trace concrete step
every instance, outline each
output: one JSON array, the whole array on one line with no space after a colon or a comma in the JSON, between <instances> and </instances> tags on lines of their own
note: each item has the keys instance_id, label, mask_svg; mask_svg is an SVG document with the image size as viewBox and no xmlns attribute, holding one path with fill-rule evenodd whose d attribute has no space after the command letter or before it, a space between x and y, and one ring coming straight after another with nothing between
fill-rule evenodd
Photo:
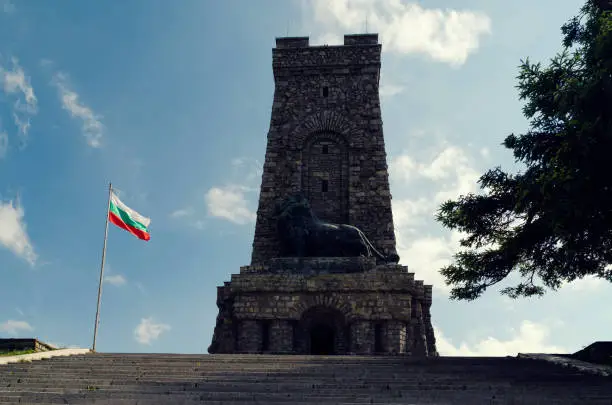
<instances>
[{"instance_id":1,"label":"concrete step","mask_svg":"<svg viewBox=\"0 0 612 405\"><path fill-rule=\"evenodd\" d=\"M120 370L145 369L168 371L179 369L184 369L198 371L204 371L213 369L217 370L236 371L248 370L268 371L299 370L310 370L339 372L359 370L367 370L378 373L401 373L424 372L430 373L443 372L471 372L475 373L492 371L497 372L506 370L510 371L521 370L536 372L563 372L564 368L558 367L540 367L534 365L503 367L480 367L476 366L448 367L407 367L403 366L389 367L348 366L320 365L235 365L221 364L213 365L191 364L170 365L166 364L117 364L111 363L99 364L76 363L63 365L52 363L30 364L24 364L0 366L0 372L23 370L43 370L47 369L64 370L98 370L111 368Z\"/></svg>"},{"instance_id":2,"label":"concrete step","mask_svg":"<svg viewBox=\"0 0 612 405\"><path fill-rule=\"evenodd\" d=\"M191 392L169 391L163 394L157 393L127 392L106 392L99 390L93 390L85 392L71 393L26 392L12 392L0 391L0 401L14 400L27 401L43 401L54 403L72 403L73 400L86 399L90 400L119 398L126 399L137 399L143 401L161 399L165 397L174 401L194 400L207 401L213 400L220 401L258 401L263 404L268 403L298 401L314 403L346 402L361 403L371 403L372 398L368 395L324 395L316 393L261 393L239 392Z\"/></svg>"},{"instance_id":3,"label":"concrete step","mask_svg":"<svg viewBox=\"0 0 612 405\"><path fill-rule=\"evenodd\" d=\"M491 405L496 404L612 404L612 379L581 373L540 360L508 358L444 358L424 359L390 357L347 356L343 357L244 355L203 355L101 354L97 353L0 366L0 403L19 403L148 404L184 403L263 404L283 404L398 403Z\"/></svg>"},{"instance_id":4,"label":"concrete step","mask_svg":"<svg viewBox=\"0 0 612 405\"><path fill-rule=\"evenodd\" d=\"M137 362L141 363L148 362L160 362L170 363L181 362L188 363L192 362L225 363L234 363L247 364L251 363L262 364L270 363L279 364L285 363L296 364L367 364L387 366L397 364L410 364L417 365L424 364L433 365L438 364L442 365L463 364L467 362L474 365L486 365L508 363L527 362L531 359L501 358L417 358L398 356L379 357L371 356L341 356L335 357L313 356L282 356L248 355L244 356L236 355L202 355L196 356L178 355L102 354L97 354L78 355L54 358L41 361L67 362L80 361L84 359L91 361L100 361Z\"/></svg>"},{"instance_id":5,"label":"concrete step","mask_svg":"<svg viewBox=\"0 0 612 405\"><path fill-rule=\"evenodd\" d=\"M217 381L211 382L202 382L191 384L172 382L143 381L135 382L118 381L113 383L105 383L98 381L80 381L45 382L34 382L4 385L0 386L0 391L30 391L53 392L57 391L98 389L103 390L125 390L129 391L146 390L150 392L160 392L170 389L176 391L218 391L279 392L294 392L305 391L318 392L327 394L348 392L357 393L402 391L451 390L458 390L462 391L477 390L510 389L511 385L492 385L487 382L464 384L413 384L391 383L372 384L368 383L354 384L343 384L326 383L318 384L300 383L234 382ZM598 387L589 386L591 392ZM565 388L560 385L552 388Z\"/></svg>"},{"instance_id":6,"label":"concrete step","mask_svg":"<svg viewBox=\"0 0 612 405\"><path fill-rule=\"evenodd\" d=\"M460 382L454 383L426 383L381 382L377 383L367 382L360 383L354 382L299 382L294 384L285 382L284 383L232 381L228 382L214 381L203 381L190 384L176 381L118 381L75 380L71 381L29 381L18 383L9 383L0 385L0 390L21 390L55 388L70 389L82 389L88 387L120 389L124 387L139 387L146 389L155 390L159 387L171 387L178 390L206 390L217 389L226 390L231 389L251 391L255 392L286 391L296 392L300 390L312 391L333 389L341 391L348 390L353 392L362 391L385 391L401 389L408 391L447 390L471 390L504 389L508 388L509 383L493 384L487 381L464 383ZM589 385L585 387L593 390L598 388L597 386ZM551 385L552 388L566 388L561 385ZM575 386L581 390L585 386Z\"/></svg>"},{"instance_id":7,"label":"concrete step","mask_svg":"<svg viewBox=\"0 0 612 405\"><path fill-rule=\"evenodd\" d=\"M416 395L430 393L441 394L445 393L504 396L513 393L523 393L531 391L528 387L518 387L510 385L473 384L465 386L457 385L449 385L407 386L400 384L385 386L349 386L328 384L327 386L273 386L261 384L226 384L214 383L195 386L186 386L178 384L161 384L115 385L107 386L86 383L70 385L22 385L0 388L0 393L25 393L34 392L52 394L70 394L95 392L99 394L105 393L120 398L124 393L131 394L177 394L206 393L210 392L219 393L247 392L251 394L262 394L266 393L289 394L296 396L306 393L314 395L329 397L343 397L357 395L369 395L378 398L394 398L398 396L409 397ZM591 387L569 387L561 385L546 387L530 387L537 390L538 395L544 395L549 399L555 398L592 397L611 398L609 386Z\"/></svg>"},{"instance_id":8,"label":"concrete step","mask_svg":"<svg viewBox=\"0 0 612 405\"><path fill-rule=\"evenodd\" d=\"M218 368L204 369L196 369L178 368L164 369L138 368L114 368L96 369L86 368L62 369L50 368L42 369L0 370L0 376L24 376L36 374L41 375L49 374L58 375L119 375L126 377L149 375L154 376L229 376L238 374L252 376L277 376L310 377L314 376L331 377L340 375L352 378L359 378L373 376L380 378L408 378L433 377L442 375L451 376L457 376L457 378L477 377L487 375L491 377L498 376L531 376L536 377L540 375L557 377L570 376L578 377L584 375L568 370L566 372L550 373L535 372L531 370L510 370L499 372L473 371L455 372L451 370L434 372L430 370L426 372L419 371L399 370L389 371L384 373L368 369L343 370L331 369L304 369L270 370L245 369L241 370L226 370Z\"/></svg>"},{"instance_id":9,"label":"concrete step","mask_svg":"<svg viewBox=\"0 0 612 405\"><path fill-rule=\"evenodd\" d=\"M512 387L527 389L536 387L540 389L577 389L602 390L610 391L610 384L563 384L563 382L551 383L545 385L534 383L519 384L502 381L457 381L453 382L441 381L437 382L425 381L406 382L400 381L393 382L385 381L348 381L344 380L333 382L326 380L315 381L311 380L299 381L287 380L271 381L261 380L246 381L237 379L232 381L218 380L199 381L173 380L140 380L136 381L87 379L61 380L21 380L1 383L0 389L19 389L59 387L64 388L81 388L91 386L103 388L113 387L134 386L154 388L171 386L181 390L198 389L204 389L227 386L235 388L266 391L279 389L292 390L306 389L306 390L335 388L341 390L345 389L358 390L388 390L399 389L410 390L455 389L462 390L485 389L505 389Z\"/></svg>"},{"instance_id":10,"label":"concrete step","mask_svg":"<svg viewBox=\"0 0 612 405\"><path fill-rule=\"evenodd\" d=\"M202 405L203 403L199 398L195 399L188 399L176 401L168 398L150 399L144 401L140 399L123 399L119 398L107 399L97 399L80 398L71 400L70 404L107 405ZM65 401L59 402L11 402L13 401L4 402L0 397L0 403L4 405L22 405L26 404L47 405L54 405L58 403L65 404ZM246 405L250 403L249 401L209 401L204 402L207 405ZM273 405L313 405L313 402L293 401L287 402L279 401ZM357 403L351 402L328 402L327 405L357 405ZM385 402L384 405L406 405L406 402ZM438 401L432 402L426 401L419 401L418 404L430 404L443 405ZM491 401L482 404L485 405L492 405ZM383 404L380 402L371 402L371 404ZM472 405L481 405L478 403L472 403ZM448 401L443 404L450 404ZM256 404L262 405L260 402Z\"/></svg>"},{"instance_id":11,"label":"concrete step","mask_svg":"<svg viewBox=\"0 0 612 405\"><path fill-rule=\"evenodd\" d=\"M367 372L371 374L407 374L424 373L428 374L445 373L469 373L473 374L506 371L510 372L521 371L529 371L533 373L550 371L533 368L514 368L502 369L465 368L460 369L446 368L448 369L410 368L398 367L390 369L379 369L368 367L346 367L342 368L336 367L247 367L225 367L221 365L208 367L194 366L187 367L173 366L140 366L110 365L90 366L78 365L63 367L57 367L51 364L45 365L37 365L31 364L12 367L7 366L0 368L0 373L29 371L42 372L50 370L65 371L75 370L82 371L102 371L117 370L121 372L128 372L136 370L148 370L154 372L172 372L178 369L182 372L206 372L210 371L231 372L307 372L313 372L330 374L339 373L352 373ZM569 369L559 368L553 368L549 370L558 374L567 373Z\"/></svg>"},{"instance_id":12,"label":"concrete step","mask_svg":"<svg viewBox=\"0 0 612 405\"><path fill-rule=\"evenodd\" d=\"M124 384L140 384L145 383L154 384L173 384L180 383L186 385L190 385L207 383L226 382L246 384L263 384L276 385L286 383L308 386L326 384L339 384L353 386L383 386L397 384L405 386L433 387L446 385L459 386L468 386L485 384L502 386L506 384L525 385L537 385L542 387L563 385L576 386L606 386L610 383L583 380L573 381L567 380L540 382L529 380L489 379L485 378L471 379L447 378L429 378L413 379L391 378L348 378L344 376L339 376L332 378L327 378L314 376L309 378L294 378L290 376L264 377L251 378L239 375L226 377L222 376L195 377L191 376L176 377L170 376L148 376L125 378L118 376L109 376L103 377L95 375L66 377L49 375L45 376L32 375L28 377L6 378L0 378L0 387L33 384L78 384L87 383L103 385Z\"/></svg>"},{"instance_id":13,"label":"concrete step","mask_svg":"<svg viewBox=\"0 0 612 405\"><path fill-rule=\"evenodd\" d=\"M148 367L201 367L205 368L214 367L240 368L244 367L248 368L252 367L263 368L285 368L290 367L294 368L307 367L313 368L318 367L351 368L367 367L373 369L382 370L402 368L407 369L421 369L425 367L432 369L458 369L465 368L488 369L494 369L502 367L515 367L522 368L539 367L538 362L534 360L528 363L524 363L478 364L462 363L464 364L438 364L434 363L425 365L405 364L401 363L395 364L370 364L348 363L316 363L298 362L294 363L286 362L248 362L244 363L236 362L202 362L194 361L190 362L136 361L127 362L117 361L90 361L86 359L69 361L64 361L50 359L36 361L29 363L13 363L1 367L21 367L29 365L36 366L47 366L52 365L56 367L98 367L102 365L112 365L118 367L131 367L135 366Z\"/></svg>"},{"instance_id":14,"label":"concrete step","mask_svg":"<svg viewBox=\"0 0 612 405\"><path fill-rule=\"evenodd\" d=\"M170 371L179 369L183 370L204 371L209 370L244 371L272 371L295 370L311 370L335 372L348 372L356 370L367 370L378 373L408 373L419 372L434 373L442 371L448 373L464 373L501 372L505 371L512 372L520 370L534 373L541 372L550 372L563 373L567 369L557 366L532 364L518 365L511 365L506 367L494 366L478 366L464 365L460 367L432 367L428 366L418 367L407 367L403 366L387 367L354 366L318 365L262 365L218 364L166 364L162 363L154 364L148 364L136 363L132 364L106 363L95 364L87 363L65 363L61 364L49 361L47 362L35 362L27 364L15 364L0 366L0 372L26 370L96 370L111 369L124 370L145 369L165 371Z\"/></svg>"},{"instance_id":15,"label":"concrete step","mask_svg":"<svg viewBox=\"0 0 612 405\"><path fill-rule=\"evenodd\" d=\"M176 376L185 377L189 376L196 377L215 377L239 375L254 377L280 377L285 376L307 378L315 377L326 378L333 378L338 376L342 376L348 378L366 378L371 376L375 376L380 379L391 378L397 378L412 379L421 377L426 378L432 378L443 375L450 377L456 375L458 379L466 378L466 374L452 373L408 373L404 372L390 373L377 373L369 370L339 371L332 371L320 372L313 370L280 371L254 370L217 370L213 369L209 370L152 370L148 369L118 370L63 370L47 369L45 370L34 370L10 371L0 374L0 377L14 376L19 377L25 377L35 375L56 375L69 376L90 375L109 376L116 375L125 378L131 378L147 376ZM471 374L475 379L479 376L488 375L485 373ZM574 374L558 374L558 376L572 375Z\"/></svg>"},{"instance_id":16,"label":"concrete step","mask_svg":"<svg viewBox=\"0 0 612 405\"><path fill-rule=\"evenodd\" d=\"M95 354L81 356L77 355L71 356L61 356L38 360L36 362L44 363L48 362L61 363L87 362L96 363L100 362L107 363L158 363L173 364L182 363L189 364L193 363L212 364L226 363L231 364L277 364L342 365L362 365L390 367L396 365L412 365L449 366L470 364L476 366L482 365L487 366L506 364L525 364L537 362L537 360L528 358L516 359L489 359L488 361L464 359L461 361L443 361L435 358L419 360L413 360L405 358L388 357L389 361L373 360L375 358L349 358L342 360L320 358L306 359L292 359L292 356L285 356L275 359L255 356L242 360L223 357L207 357L187 359L183 358L174 359L139 357L105 357Z\"/></svg>"},{"instance_id":17,"label":"concrete step","mask_svg":"<svg viewBox=\"0 0 612 405\"><path fill-rule=\"evenodd\" d=\"M529 363L483 364L468 364L470 363L445 365L439 364L418 365L408 364L357 364L317 363L255 363L221 362L216 363L208 362L141 362L137 361L131 362L123 362L107 361L103 362L81 361L63 362L50 360L44 360L34 361L30 363L14 363L2 366L0 368L33 366L36 367L45 367L52 366L61 368L70 367L84 367L97 368L101 366L128 367L195 367L208 368L213 367L236 368L324 368L330 368L347 369L367 367L368 369L379 370L391 370L400 368L410 370L416 370L425 368L434 370L445 369L443 370L453 369L457 370L464 369L498 369L502 367L523 368L541 367L548 368L555 368L546 363L540 364L536 361Z\"/></svg>"},{"instance_id":18,"label":"concrete step","mask_svg":"<svg viewBox=\"0 0 612 405\"><path fill-rule=\"evenodd\" d=\"M140 355L120 354L105 355L97 353L93 354L68 356L41 360L42 361L67 362L86 360L95 361L145 362L149 361L170 363L175 362L204 362L217 363L222 362L247 364L252 363L262 364L269 363L279 364L284 363L298 364L302 363L311 364L378 364L382 365L403 364L441 364L446 365L471 363L475 365L483 364L527 362L531 359L503 358L488 358L484 357L478 358L418 358L398 356L379 357L373 356L339 356L335 357L313 356L308 357L287 355L283 356L250 355L246 356L232 355L211 355L189 356Z\"/></svg>"},{"instance_id":19,"label":"concrete step","mask_svg":"<svg viewBox=\"0 0 612 405\"><path fill-rule=\"evenodd\" d=\"M85 397L60 398L52 402L43 402L36 397L23 398L23 402L16 402L10 398L5 400L0 396L0 404L7 405L19 404L20 405L26 404L47 405L64 404L68 403L72 405L83 404L94 405L200 405L204 404L209 405L264 405L267 403L256 400L241 400L237 401L229 400L207 400L204 402L198 398L194 398L176 399L167 397L151 398L129 398L93 399ZM448 399L443 401L439 399L420 398L409 400L404 400L400 398L395 400L375 401L365 402L372 405L403 405L412 404L424 405L428 404L437 405L451 405L456 403ZM352 405L363 404L363 402L356 402L332 400L323 403L319 402L305 401L277 401L272 403L275 405L316 405L320 404L331 405ZM499 402L488 399L476 398L471 399L467 398L464 404L477 405L493 405L511 403L509 402ZM546 405L583 405L579 402L559 401L546 403ZM589 402L589 405L609 405L609 403L599 402ZM510 402L513 404L522 404L522 402ZM534 402L529 405L537 404Z\"/></svg>"},{"instance_id":20,"label":"concrete step","mask_svg":"<svg viewBox=\"0 0 612 405\"><path fill-rule=\"evenodd\" d=\"M96 377L102 379L180 378L185 379L217 379L239 377L250 380L275 379L289 378L306 380L311 379L315 380L326 379L361 380L366 379L383 381L388 380L414 381L423 380L439 380L458 381L487 379L488 380L537 381L541 382L552 381L588 382L609 381L604 377L577 373L570 370L553 374L528 372L514 373L465 373L441 372L437 373L419 372L408 373L404 372L390 373L377 373L370 370L364 370L325 372L313 370L285 371L263 371L257 370L245 371L207 370L167 370L131 369L122 370L116 369L92 370L83 370L75 369L57 370L51 368L42 370L11 370L0 372L0 381L13 380L21 378L37 378L67 379Z\"/></svg>"},{"instance_id":21,"label":"concrete step","mask_svg":"<svg viewBox=\"0 0 612 405\"><path fill-rule=\"evenodd\" d=\"M0 393L0 403L13 403L17 402L35 404L45 403L94 404L104 403L111 404L145 404L149 405L164 404L218 403L226 405L231 404L271 404L280 405L301 403L306 404L404 404L467 404L471 405L514 404L550 404L567 405L571 404L610 405L610 397L592 396L574 397L548 396L544 398L527 393L510 393L499 395L493 395L489 393L420 393L410 396L400 394L393 398L388 397L382 398L374 396L362 397L345 397L339 396L331 397L308 394L298 396L286 395L281 395L233 393L200 393L193 395L182 395L178 393L169 395L143 394L128 394L122 393L120 397L105 393L88 392L80 394L46 394L31 393L13 396Z\"/></svg>"},{"instance_id":22,"label":"concrete step","mask_svg":"<svg viewBox=\"0 0 612 405\"><path fill-rule=\"evenodd\" d=\"M62 371L46 370L42 372L29 371L0 373L0 382L14 382L20 379L24 381L41 380L49 380L58 381L75 379L92 378L100 380L183 380L190 381L239 379L245 381L281 381L289 379L293 381L369 381L373 382L396 381L408 382L429 381L433 383L460 381L487 381L538 382L543 384L548 382L587 383L595 383L606 380L595 376L578 374L536 375L531 374L507 375L488 375L484 373L471 375L463 374L416 374L406 374L402 373L382 375L365 371L361 372L347 373L285 372L226 372L214 370L199 372L182 372L178 370L173 372L141 371Z\"/></svg>"}]
</instances>

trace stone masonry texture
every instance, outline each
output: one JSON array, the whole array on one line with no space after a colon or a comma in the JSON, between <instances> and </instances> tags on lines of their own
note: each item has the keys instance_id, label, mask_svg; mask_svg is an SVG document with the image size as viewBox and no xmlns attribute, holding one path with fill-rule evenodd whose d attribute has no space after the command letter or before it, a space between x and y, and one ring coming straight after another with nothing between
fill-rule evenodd
<instances>
[{"instance_id":1,"label":"stone masonry texture","mask_svg":"<svg viewBox=\"0 0 612 405\"><path fill-rule=\"evenodd\" d=\"M431 323L432 288L415 279L405 266L393 264L377 265L373 258L281 258L275 222L272 213L275 201L295 192L305 193L317 217L328 222L351 224L361 229L377 249L387 255L396 253L385 147L383 136L379 94L381 50L377 34L345 35L343 46L310 46L308 37L278 38L272 54L275 88L253 245L251 264L242 268L217 290L218 315L209 353L345 354L437 356L434 333Z\"/></svg>"},{"instance_id":2,"label":"stone masonry texture","mask_svg":"<svg viewBox=\"0 0 612 405\"><path fill-rule=\"evenodd\" d=\"M272 51L275 88L253 245L252 264L259 264L279 255L279 244L271 214L275 201L293 192L302 191L310 201L314 211L321 219L331 222L351 224L361 229L383 254L396 253L385 147L383 136L379 94L379 82L381 62L381 48L375 35L346 36L345 46L308 46L308 38L277 38L277 47ZM328 191L323 191L325 182Z\"/></svg>"}]
</instances>

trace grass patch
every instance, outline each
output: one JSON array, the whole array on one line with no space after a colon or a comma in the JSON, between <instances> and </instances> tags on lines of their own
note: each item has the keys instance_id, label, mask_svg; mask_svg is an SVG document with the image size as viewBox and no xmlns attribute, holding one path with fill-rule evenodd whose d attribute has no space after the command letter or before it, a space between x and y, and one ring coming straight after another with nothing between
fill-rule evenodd
<instances>
[{"instance_id":1,"label":"grass patch","mask_svg":"<svg viewBox=\"0 0 612 405\"><path fill-rule=\"evenodd\" d=\"M20 351L7 351L9 352L3 351L5 352L0 351L0 356L12 356L28 354L35 353L37 352L34 350L22 350Z\"/></svg>"}]
</instances>

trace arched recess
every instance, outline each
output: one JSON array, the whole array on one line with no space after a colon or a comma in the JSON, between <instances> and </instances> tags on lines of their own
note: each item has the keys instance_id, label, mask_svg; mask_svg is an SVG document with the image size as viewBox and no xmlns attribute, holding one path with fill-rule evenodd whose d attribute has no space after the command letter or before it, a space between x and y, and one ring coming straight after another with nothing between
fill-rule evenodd
<instances>
[{"instance_id":1,"label":"arched recess","mask_svg":"<svg viewBox=\"0 0 612 405\"><path fill-rule=\"evenodd\" d=\"M314 306L303 312L299 322L297 324L298 330L295 334L297 341L298 351L306 354L323 355L330 355L345 354L350 346L347 321L343 313L337 309L327 306L320 305Z\"/></svg>"},{"instance_id":2,"label":"arched recess","mask_svg":"<svg viewBox=\"0 0 612 405\"><path fill-rule=\"evenodd\" d=\"M343 136L333 132L326 131L311 134L304 142L301 153L302 169L301 189L310 202L313 211L319 218L328 222L339 223L344 223L348 222L349 180L349 155L347 143Z\"/></svg>"},{"instance_id":3,"label":"arched recess","mask_svg":"<svg viewBox=\"0 0 612 405\"><path fill-rule=\"evenodd\" d=\"M355 120L349 120L344 115L332 110L323 110L300 119L298 124L291 130L288 138L292 144L299 148L303 149L310 135L316 133L335 133L342 137L349 147L359 147L360 143L354 141L362 138L363 133L363 129L358 126Z\"/></svg>"},{"instance_id":4,"label":"arched recess","mask_svg":"<svg viewBox=\"0 0 612 405\"><path fill-rule=\"evenodd\" d=\"M298 302L290 311L289 318L295 320L300 320L305 312L315 307L327 307L339 311L346 320L350 321L357 316L353 312L351 303L340 296L331 296L323 293L303 296Z\"/></svg>"}]
</instances>

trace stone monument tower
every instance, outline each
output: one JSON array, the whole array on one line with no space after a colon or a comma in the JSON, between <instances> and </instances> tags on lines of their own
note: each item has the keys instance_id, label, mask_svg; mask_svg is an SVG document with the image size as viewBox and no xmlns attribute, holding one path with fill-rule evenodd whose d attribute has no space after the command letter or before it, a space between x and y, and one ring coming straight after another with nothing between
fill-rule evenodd
<instances>
[{"instance_id":1,"label":"stone monument tower","mask_svg":"<svg viewBox=\"0 0 612 405\"><path fill-rule=\"evenodd\" d=\"M397 259L379 95L381 49L377 34L345 35L343 46L309 46L309 37L277 38L273 54L275 88L254 238L251 265L243 267L217 290L218 316L209 353L353 354L396 354L436 356L435 340L430 318L432 288L415 279L406 267L397 264Z\"/></svg>"}]
</instances>

